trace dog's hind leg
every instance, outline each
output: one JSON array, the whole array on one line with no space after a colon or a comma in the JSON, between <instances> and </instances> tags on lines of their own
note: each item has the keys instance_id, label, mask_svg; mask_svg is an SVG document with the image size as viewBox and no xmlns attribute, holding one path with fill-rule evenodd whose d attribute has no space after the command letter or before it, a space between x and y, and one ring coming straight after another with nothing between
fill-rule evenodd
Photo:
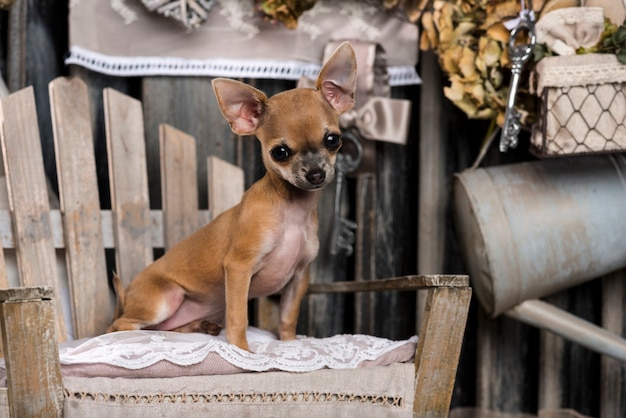
<instances>
[{"instance_id":1,"label":"dog's hind leg","mask_svg":"<svg viewBox=\"0 0 626 418\"><path fill-rule=\"evenodd\" d=\"M150 282L139 280L135 280L126 291L125 300L122 315L112 323L107 332L127 330L149 329L165 321L173 315L180 307L185 297L184 290L175 284L165 280L154 280Z\"/></svg>"}]
</instances>

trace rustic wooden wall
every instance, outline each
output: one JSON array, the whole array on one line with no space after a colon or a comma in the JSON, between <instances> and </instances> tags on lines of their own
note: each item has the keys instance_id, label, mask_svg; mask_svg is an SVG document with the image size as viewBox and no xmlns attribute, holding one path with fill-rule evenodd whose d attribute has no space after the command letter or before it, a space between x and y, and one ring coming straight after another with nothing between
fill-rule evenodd
<instances>
[{"instance_id":1,"label":"rustic wooden wall","mask_svg":"<svg viewBox=\"0 0 626 418\"><path fill-rule=\"evenodd\" d=\"M322 251L315 269L317 282L348 279L367 280L416 272L419 264L422 273L464 273L452 223L449 184L452 174L470 165L476 154L486 128L485 122L469 120L441 96L442 79L433 56L422 59L423 87L393 88L393 96L412 99L414 107L409 146L378 144L375 171L348 179L348 193L351 197L347 216L360 222L355 253L352 257L331 256L328 251L329 217L333 188L327 190L322 201ZM102 114L102 88L111 87L143 100L146 136L149 144L150 176L158 179L158 123L166 122L196 137L198 142L199 192L200 207L207 207L206 182L206 156L213 154L245 168L247 186L263 174L257 140L233 136L217 109L208 77L168 77L124 78L110 77L62 65L67 48L67 0L17 0L10 11L0 12L0 70L11 91L34 85L47 172L54 184L54 166L47 83L57 76L72 74L83 78L89 87L102 201L107 205L108 188ZM608 418L626 416L626 369L624 365L505 317L490 320L474 301L468 327L452 406L480 407L508 413L536 413L541 408L571 408L590 416ZM311 335L327 335L338 332L366 332L393 338L405 338L415 330L417 298L411 294L390 294L381 297L363 296L352 299L341 296L317 296L309 298L302 312L300 331ZM626 335L624 275L622 271L552 297L550 301L594 322ZM499 164L533 158L522 150L505 157L491 151L484 164ZM247 80L269 94L294 86L292 82L265 80ZM160 207L159 188L150 191L153 207Z\"/></svg>"}]
</instances>

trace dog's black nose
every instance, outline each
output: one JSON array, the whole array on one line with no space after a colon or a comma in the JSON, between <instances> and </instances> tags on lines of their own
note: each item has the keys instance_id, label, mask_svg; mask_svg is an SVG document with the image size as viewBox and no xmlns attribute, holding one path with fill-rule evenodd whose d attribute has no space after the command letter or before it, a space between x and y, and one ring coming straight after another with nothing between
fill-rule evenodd
<instances>
[{"instance_id":1,"label":"dog's black nose","mask_svg":"<svg viewBox=\"0 0 626 418\"><path fill-rule=\"evenodd\" d=\"M314 185L318 185L324 182L325 178L325 173L323 169L319 168L310 171L306 174L306 178L308 182Z\"/></svg>"}]
</instances>

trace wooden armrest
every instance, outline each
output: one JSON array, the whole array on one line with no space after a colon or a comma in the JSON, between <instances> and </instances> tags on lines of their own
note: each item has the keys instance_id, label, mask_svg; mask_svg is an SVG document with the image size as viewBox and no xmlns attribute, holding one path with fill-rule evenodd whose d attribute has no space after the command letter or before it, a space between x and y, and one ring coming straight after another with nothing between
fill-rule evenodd
<instances>
[{"instance_id":1,"label":"wooden armrest","mask_svg":"<svg viewBox=\"0 0 626 418\"><path fill-rule=\"evenodd\" d=\"M378 280L364 281L349 281L326 283L311 283L308 290L308 294L327 293L366 292L373 291L386 291L390 290L401 291L407 291L424 289L436 287L465 287L469 286L469 277L465 275L411 275L401 277Z\"/></svg>"},{"instance_id":2,"label":"wooden armrest","mask_svg":"<svg viewBox=\"0 0 626 418\"><path fill-rule=\"evenodd\" d=\"M20 287L0 289L0 302L20 302L36 300L49 300L53 299L53 289L49 286L35 286L31 287Z\"/></svg>"}]
</instances>

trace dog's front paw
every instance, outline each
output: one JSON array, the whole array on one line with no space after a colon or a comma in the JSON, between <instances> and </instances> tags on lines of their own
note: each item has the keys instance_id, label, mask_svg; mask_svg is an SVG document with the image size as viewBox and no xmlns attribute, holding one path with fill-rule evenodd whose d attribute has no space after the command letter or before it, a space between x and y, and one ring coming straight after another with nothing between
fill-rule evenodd
<instances>
[{"instance_id":1,"label":"dog's front paw","mask_svg":"<svg viewBox=\"0 0 626 418\"><path fill-rule=\"evenodd\" d=\"M284 341L288 341L295 340L296 338L296 332L295 327L290 326L288 327L287 326L279 328L279 336L280 340Z\"/></svg>"},{"instance_id":2,"label":"dog's front paw","mask_svg":"<svg viewBox=\"0 0 626 418\"><path fill-rule=\"evenodd\" d=\"M233 342L232 344L236 345L238 347L243 350L251 352L250 351L249 346L247 340L244 339L243 341Z\"/></svg>"},{"instance_id":3,"label":"dog's front paw","mask_svg":"<svg viewBox=\"0 0 626 418\"><path fill-rule=\"evenodd\" d=\"M247 339L245 333L241 334L238 333L234 335L231 333L229 334L227 330L226 334L226 338L227 342L236 346L243 350L248 351L250 351Z\"/></svg>"},{"instance_id":4,"label":"dog's front paw","mask_svg":"<svg viewBox=\"0 0 626 418\"><path fill-rule=\"evenodd\" d=\"M283 341L291 341L296 339L296 334L294 333L281 333L280 336L280 340Z\"/></svg>"}]
</instances>

